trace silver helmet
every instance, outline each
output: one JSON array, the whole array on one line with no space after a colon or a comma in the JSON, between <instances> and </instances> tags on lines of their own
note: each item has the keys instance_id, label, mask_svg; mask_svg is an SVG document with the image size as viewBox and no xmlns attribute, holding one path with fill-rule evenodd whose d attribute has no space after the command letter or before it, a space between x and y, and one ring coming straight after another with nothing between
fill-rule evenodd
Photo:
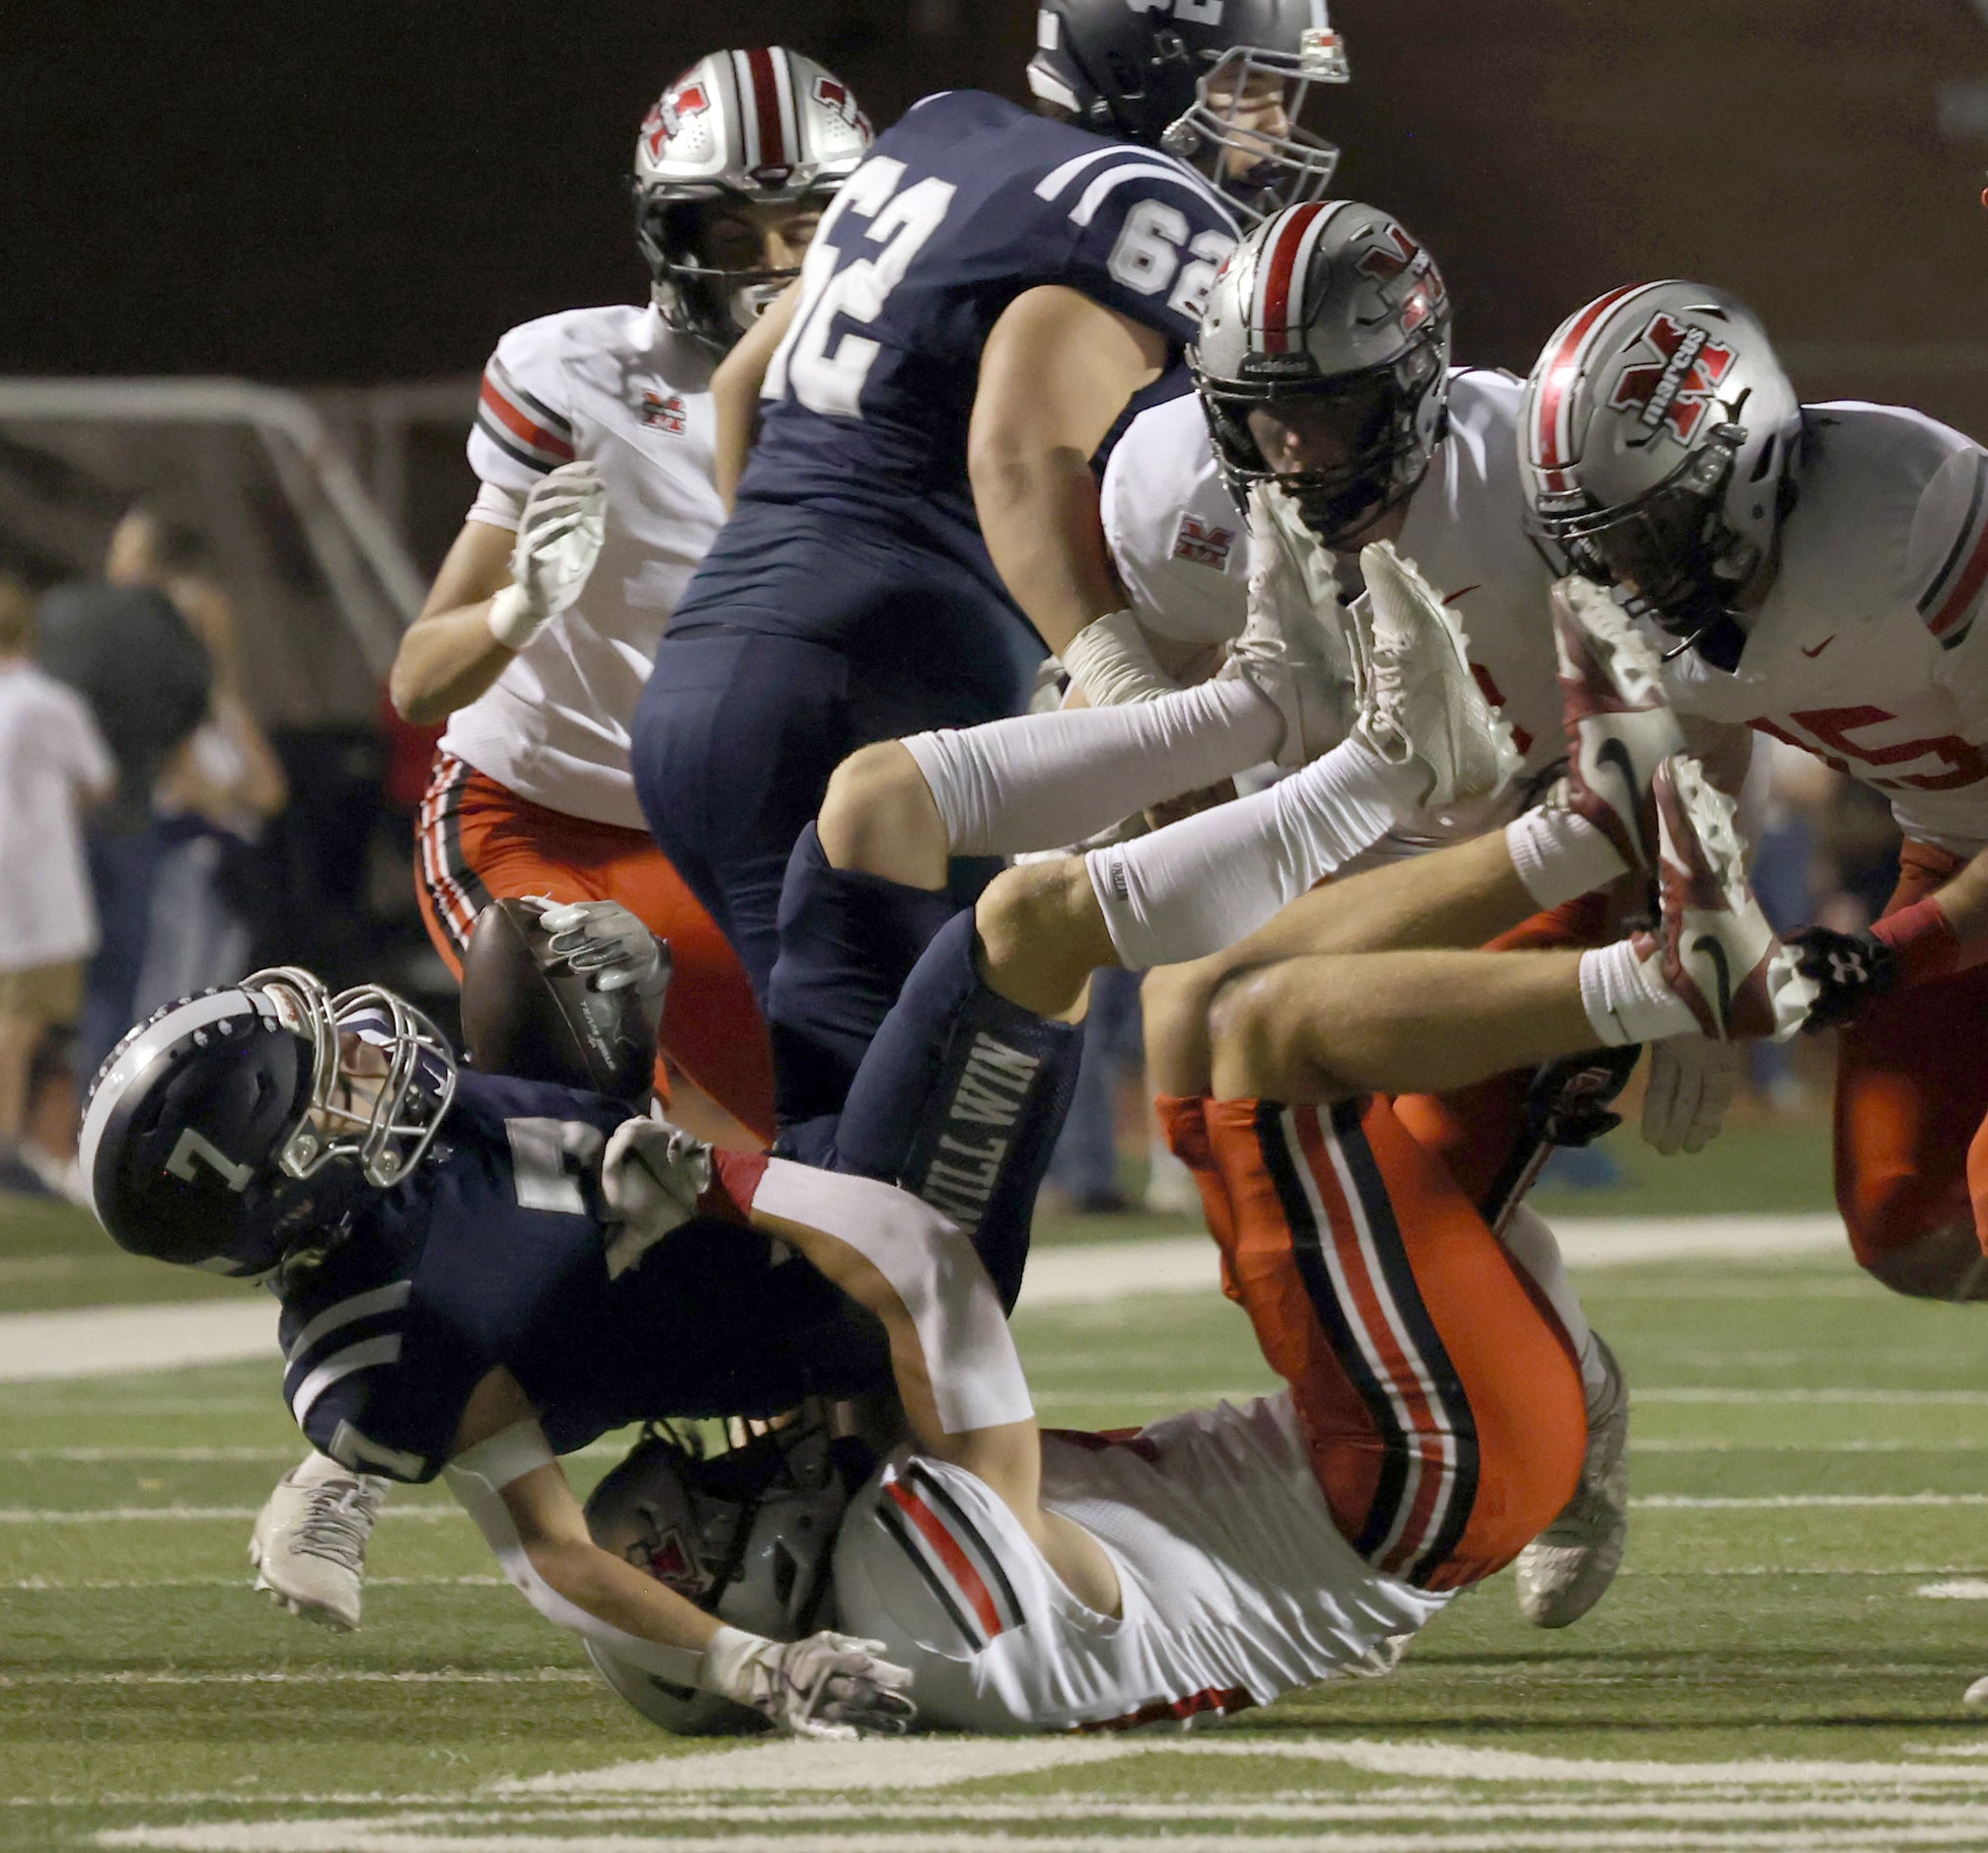
<instances>
[{"instance_id":1,"label":"silver helmet","mask_svg":"<svg viewBox=\"0 0 1988 1853\"><path fill-rule=\"evenodd\" d=\"M1776 532L1790 501L1791 471L1803 428L1800 403L1757 319L1730 294L1704 284L1671 280L1620 287L1588 303L1557 330L1530 372L1521 411L1519 449L1530 522L1584 576L1631 591L1637 605L1677 635L1695 635L1722 615L1772 553Z\"/></svg>"},{"instance_id":2,"label":"silver helmet","mask_svg":"<svg viewBox=\"0 0 1988 1853\"><path fill-rule=\"evenodd\" d=\"M593 1539L730 1625L777 1640L793 1640L828 1622L830 1557L851 1487L868 1469L860 1444L833 1441L823 1426L805 1420L707 1457L674 1434L652 1430L601 1482L585 1505ZM590 1642L587 1651L606 1683L642 1715L676 1735L736 1734L764 1729L764 1720L719 1695L670 1683Z\"/></svg>"},{"instance_id":3,"label":"silver helmet","mask_svg":"<svg viewBox=\"0 0 1988 1853\"><path fill-rule=\"evenodd\" d=\"M1423 245L1387 212L1353 201L1324 201L1289 207L1250 231L1217 275L1188 359L1224 477L1240 501L1253 482L1276 481L1296 502L1308 525L1330 546L1347 549L1413 492L1430 467L1446 422L1451 309L1441 274ZM1329 463L1283 462L1266 456L1258 430L1283 426L1294 455L1307 448L1331 454Z\"/></svg>"},{"instance_id":4,"label":"silver helmet","mask_svg":"<svg viewBox=\"0 0 1988 1853\"><path fill-rule=\"evenodd\" d=\"M644 117L632 162L638 244L651 270L653 299L668 325L723 350L735 342L798 271L758 263L740 268L715 266L699 247L703 220L714 205L826 203L867 153L874 133L848 86L813 60L778 46L716 51L673 82Z\"/></svg>"}]
</instances>

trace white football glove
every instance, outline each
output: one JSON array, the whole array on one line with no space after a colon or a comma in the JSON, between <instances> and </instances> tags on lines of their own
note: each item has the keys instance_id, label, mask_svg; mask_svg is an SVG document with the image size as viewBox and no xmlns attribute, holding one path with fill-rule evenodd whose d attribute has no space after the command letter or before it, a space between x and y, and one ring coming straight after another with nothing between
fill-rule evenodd
<instances>
[{"instance_id":1,"label":"white football glove","mask_svg":"<svg viewBox=\"0 0 1988 1853\"><path fill-rule=\"evenodd\" d=\"M549 950L589 976L589 989L604 993L632 988L646 1003L660 999L667 990L672 968L667 943L658 940L637 917L622 904L608 900L557 904L544 897L524 897L526 903L538 909L540 922L552 936Z\"/></svg>"},{"instance_id":2,"label":"white football glove","mask_svg":"<svg viewBox=\"0 0 1988 1853\"><path fill-rule=\"evenodd\" d=\"M711 1184L713 1169L710 1146L667 1121L637 1117L624 1122L609 1139L602 1157L601 1188L613 1223L605 1251L611 1281L637 1264L650 1247L698 1216L698 1203Z\"/></svg>"},{"instance_id":3,"label":"white football glove","mask_svg":"<svg viewBox=\"0 0 1988 1853\"><path fill-rule=\"evenodd\" d=\"M551 620L570 608L579 598L601 551L606 531L607 489L595 464L584 459L551 471L531 491L522 513L511 559L512 584L500 590L492 600L487 622L493 637L513 650L522 650Z\"/></svg>"},{"instance_id":4,"label":"white football glove","mask_svg":"<svg viewBox=\"0 0 1988 1853\"><path fill-rule=\"evenodd\" d=\"M1641 1127L1643 1141L1663 1155L1698 1152L1719 1134L1726 1112L1737 1089L1743 1053L1738 1045L1690 1034L1667 1038L1652 1045L1649 1076Z\"/></svg>"},{"instance_id":5,"label":"white football glove","mask_svg":"<svg viewBox=\"0 0 1988 1853\"><path fill-rule=\"evenodd\" d=\"M783 1736L851 1741L863 1734L903 1736L916 1716L910 1670L880 1658L886 1644L824 1630L797 1642L777 1643L727 1626L706 1649L699 1682L768 1718Z\"/></svg>"}]
</instances>

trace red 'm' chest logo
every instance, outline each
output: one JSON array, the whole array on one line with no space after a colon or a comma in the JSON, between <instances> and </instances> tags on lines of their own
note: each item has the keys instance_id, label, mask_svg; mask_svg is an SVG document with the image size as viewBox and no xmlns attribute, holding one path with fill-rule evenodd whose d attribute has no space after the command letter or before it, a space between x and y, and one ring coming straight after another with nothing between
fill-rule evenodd
<instances>
[{"instance_id":1,"label":"red 'm' chest logo","mask_svg":"<svg viewBox=\"0 0 1988 1853\"><path fill-rule=\"evenodd\" d=\"M1681 445L1690 443L1733 361L1733 350L1713 340L1710 332L1694 323L1681 323L1658 310L1631 346L1654 354L1655 359L1625 367L1617 379L1608 403L1612 408L1637 412L1639 422L1654 436L1667 430Z\"/></svg>"}]
</instances>

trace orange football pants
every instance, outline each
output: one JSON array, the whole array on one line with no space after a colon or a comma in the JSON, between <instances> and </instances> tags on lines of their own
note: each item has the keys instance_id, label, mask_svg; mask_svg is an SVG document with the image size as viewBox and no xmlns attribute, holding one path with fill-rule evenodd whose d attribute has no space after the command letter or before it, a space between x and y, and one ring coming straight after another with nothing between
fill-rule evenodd
<instances>
[{"instance_id":1,"label":"orange football pants","mask_svg":"<svg viewBox=\"0 0 1988 1853\"><path fill-rule=\"evenodd\" d=\"M1515 1143L1525 1131L1525 1100L1533 1070L1511 1071L1446 1096L1403 1095L1393 1101L1396 1116L1424 1148L1439 1157L1470 1202L1481 1203L1503 1173ZM1535 916L1488 943L1487 949L1553 950L1590 947L1601 943L1607 921L1608 897L1593 893Z\"/></svg>"},{"instance_id":2,"label":"orange football pants","mask_svg":"<svg viewBox=\"0 0 1988 1853\"><path fill-rule=\"evenodd\" d=\"M1905 990L1879 1002L1840 1037L1834 1114L1835 1191L1857 1260L1866 1267L1927 1234L1970 1220L1988 1251L1988 1064L1982 1048L1988 1037L1988 964ZM1934 893L1964 866L1966 858L1910 839L1901 848L1901 875L1885 913L1894 913Z\"/></svg>"},{"instance_id":3,"label":"orange football pants","mask_svg":"<svg viewBox=\"0 0 1988 1853\"><path fill-rule=\"evenodd\" d=\"M480 910L492 900L546 894L558 901L615 900L670 944L674 970L659 1039L657 1090L668 1099L666 1060L742 1124L769 1141L774 1130L770 1043L744 969L717 926L652 840L642 832L584 820L529 802L446 752L439 755L417 820L416 887L421 913L435 946L459 981L468 938Z\"/></svg>"},{"instance_id":4,"label":"orange football pants","mask_svg":"<svg viewBox=\"0 0 1988 1853\"><path fill-rule=\"evenodd\" d=\"M1271 1101L1168 1097L1158 1103L1170 1145L1195 1175L1222 1259L1223 1291L1248 1312L1266 1359L1289 1385L1318 1482L1342 1535L1373 1566L1427 1590L1457 1590L1502 1569L1556 1517L1576 1490L1586 1443L1585 1400L1578 1363L1562 1330L1442 1161L1408 1133L1384 1097L1295 1108Z\"/></svg>"}]
</instances>

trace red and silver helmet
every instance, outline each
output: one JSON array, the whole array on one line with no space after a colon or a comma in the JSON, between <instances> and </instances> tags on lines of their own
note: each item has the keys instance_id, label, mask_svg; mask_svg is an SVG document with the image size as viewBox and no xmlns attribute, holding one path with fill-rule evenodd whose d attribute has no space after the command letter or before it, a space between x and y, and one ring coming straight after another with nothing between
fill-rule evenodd
<instances>
[{"instance_id":1,"label":"red and silver helmet","mask_svg":"<svg viewBox=\"0 0 1988 1853\"><path fill-rule=\"evenodd\" d=\"M1375 207L1349 201L1325 201L1289 207L1249 232L1215 278L1189 361L1225 480L1240 500L1254 482L1275 481L1295 499L1308 525L1330 546L1346 549L1409 496L1426 475L1444 430L1451 330L1450 304L1440 273L1425 248L1396 219ZM1329 461L1306 467L1279 467L1267 458L1250 418L1260 410L1290 433L1292 448L1329 454Z\"/></svg>"},{"instance_id":2,"label":"red and silver helmet","mask_svg":"<svg viewBox=\"0 0 1988 1853\"><path fill-rule=\"evenodd\" d=\"M651 271L653 297L667 324L723 350L737 340L798 270L769 266L726 267L710 262L699 245L703 220L713 206L825 204L866 154L875 136L850 88L811 59L778 46L718 51L706 56L671 84L644 117L632 162L638 243Z\"/></svg>"},{"instance_id":3,"label":"red and silver helmet","mask_svg":"<svg viewBox=\"0 0 1988 1853\"><path fill-rule=\"evenodd\" d=\"M1530 373L1522 406L1519 448L1530 521L1584 576L1629 590L1640 607L1676 634L1695 635L1721 616L1772 553L1776 530L1788 506L1791 469L1802 432L1801 405L1756 317L1726 291L1683 280L1620 287L1584 306L1555 333Z\"/></svg>"}]
</instances>

